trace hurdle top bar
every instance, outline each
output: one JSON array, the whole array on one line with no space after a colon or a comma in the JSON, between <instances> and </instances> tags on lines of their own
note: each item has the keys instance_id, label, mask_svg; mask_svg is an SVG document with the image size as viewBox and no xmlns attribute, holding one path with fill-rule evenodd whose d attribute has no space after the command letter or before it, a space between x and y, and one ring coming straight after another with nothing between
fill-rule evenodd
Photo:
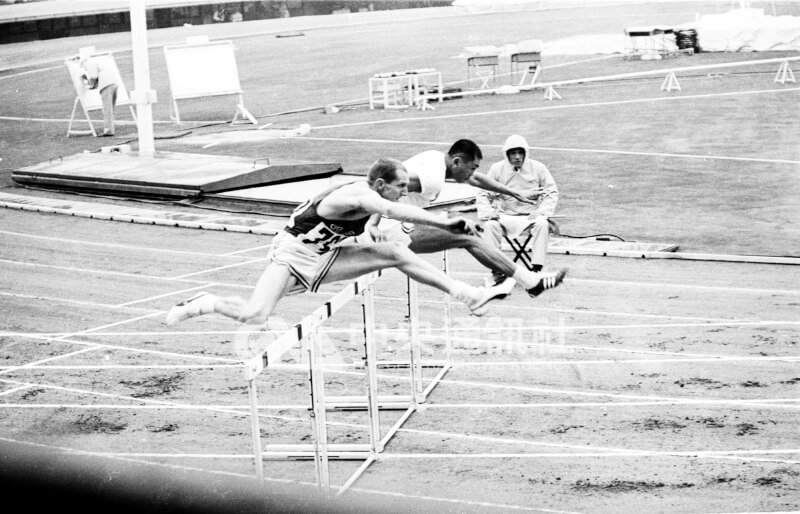
<instances>
[{"instance_id":1,"label":"hurdle top bar","mask_svg":"<svg viewBox=\"0 0 800 514\"><path fill-rule=\"evenodd\" d=\"M267 348L251 358L245 361L245 367L244 371L246 380L254 380L268 365L278 359L279 355L269 355L271 348L286 348L302 341L309 333L318 328L358 294L372 285L381 274L381 270L361 277L349 284L333 297L304 318L298 323L288 330Z\"/></svg>"}]
</instances>

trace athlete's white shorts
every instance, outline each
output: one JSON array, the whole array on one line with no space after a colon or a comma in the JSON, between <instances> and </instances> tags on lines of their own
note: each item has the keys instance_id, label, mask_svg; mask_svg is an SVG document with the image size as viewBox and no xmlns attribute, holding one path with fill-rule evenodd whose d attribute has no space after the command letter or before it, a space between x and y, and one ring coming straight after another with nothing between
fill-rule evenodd
<instances>
[{"instance_id":1,"label":"athlete's white shorts","mask_svg":"<svg viewBox=\"0 0 800 514\"><path fill-rule=\"evenodd\" d=\"M291 273L297 280L297 285L291 289L288 293L297 293L307 291L316 292L340 252L340 247L334 247L328 252L321 254L316 253L312 248L300 242L297 238L285 231L281 231L274 237L271 250L268 255L268 260L288 267Z\"/></svg>"}]
</instances>

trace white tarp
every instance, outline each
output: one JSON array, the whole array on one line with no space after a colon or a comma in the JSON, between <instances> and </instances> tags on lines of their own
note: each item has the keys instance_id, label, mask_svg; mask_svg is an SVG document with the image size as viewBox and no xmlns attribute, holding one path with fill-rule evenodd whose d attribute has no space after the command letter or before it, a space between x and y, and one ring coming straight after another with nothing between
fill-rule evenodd
<instances>
[{"instance_id":1,"label":"white tarp","mask_svg":"<svg viewBox=\"0 0 800 514\"><path fill-rule=\"evenodd\" d=\"M800 17L790 16L774 16L764 15L764 9L737 9L724 14L719 14L702 16L698 21L686 24L684 28L694 28L697 32L699 45L702 51L721 52L774 51L783 51L800 50Z\"/></svg>"}]
</instances>

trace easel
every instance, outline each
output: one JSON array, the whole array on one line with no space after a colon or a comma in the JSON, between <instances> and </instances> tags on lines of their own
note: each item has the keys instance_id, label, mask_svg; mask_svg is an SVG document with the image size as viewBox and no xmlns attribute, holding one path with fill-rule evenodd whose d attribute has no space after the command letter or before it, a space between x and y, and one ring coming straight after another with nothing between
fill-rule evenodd
<instances>
[{"instance_id":1,"label":"easel","mask_svg":"<svg viewBox=\"0 0 800 514\"><path fill-rule=\"evenodd\" d=\"M236 95L237 99L234 115L230 124L234 125L240 122L258 124L257 119L245 108L232 41L223 41L209 42L207 35L188 38L185 44L164 46L164 51L170 85L171 99L171 119L181 125L181 120L177 100L219 96Z\"/></svg>"},{"instance_id":2,"label":"easel","mask_svg":"<svg viewBox=\"0 0 800 514\"><path fill-rule=\"evenodd\" d=\"M85 72L81 66L81 55L65 58L65 63L71 78L76 94L68 126L67 137L74 134L79 135L91 135L97 138L97 134L89 112L103 110L102 99L98 90L88 88L82 77ZM116 76L117 92L117 98L116 107L128 105L134 121L136 121L136 114L112 54L108 52L102 53L94 53L94 47L81 48L82 54L87 54L91 58L102 61L102 65ZM79 102L83 111L88 130L73 129L73 124L77 121L75 117Z\"/></svg>"}]
</instances>

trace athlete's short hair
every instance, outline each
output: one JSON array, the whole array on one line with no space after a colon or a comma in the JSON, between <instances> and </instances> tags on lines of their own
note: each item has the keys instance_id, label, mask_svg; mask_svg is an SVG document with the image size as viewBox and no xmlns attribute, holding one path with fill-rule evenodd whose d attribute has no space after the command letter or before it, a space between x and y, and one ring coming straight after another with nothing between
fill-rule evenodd
<instances>
[{"instance_id":1,"label":"athlete's short hair","mask_svg":"<svg viewBox=\"0 0 800 514\"><path fill-rule=\"evenodd\" d=\"M405 168L401 161L387 157L383 157L376 160L369 169L367 177L369 185L373 185L377 179L382 179L386 182L393 182L397 177L399 169L405 170Z\"/></svg>"},{"instance_id":2,"label":"athlete's short hair","mask_svg":"<svg viewBox=\"0 0 800 514\"><path fill-rule=\"evenodd\" d=\"M451 157L461 154L470 161L474 161L476 159L483 159L482 151L476 143L467 139L460 139L451 146L448 153Z\"/></svg>"}]
</instances>

